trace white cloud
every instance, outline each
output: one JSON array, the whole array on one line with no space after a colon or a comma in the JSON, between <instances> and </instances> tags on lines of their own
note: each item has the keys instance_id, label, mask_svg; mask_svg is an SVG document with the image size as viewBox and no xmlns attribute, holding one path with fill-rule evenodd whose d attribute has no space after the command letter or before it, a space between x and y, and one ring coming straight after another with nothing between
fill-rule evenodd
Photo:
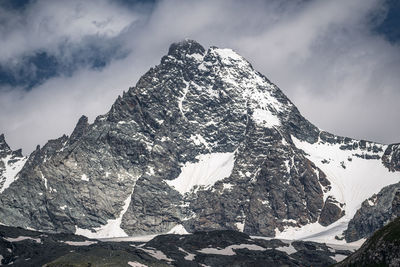
<instances>
[{"instance_id":1,"label":"white cloud","mask_svg":"<svg viewBox=\"0 0 400 267\"><path fill-rule=\"evenodd\" d=\"M71 43L73 44L81 42L86 36L93 35L108 37L113 37L121 33L125 28L138 19L138 15L131 12L106 0L90 1L76 0L62 1L42 0L40 1L35 1L26 8L21 11L0 10L0 14L4 17L0 26L0 33L2 37L0 40L0 61L6 61L38 49L45 49L55 53L60 52L56 49L63 43Z\"/></svg>"},{"instance_id":2,"label":"white cloud","mask_svg":"<svg viewBox=\"0 0 400 267\"><path fill-rule=\"evenodd\" d=\"M400 128L397 123L400 115L400 95L398 91L400 62L399 47L386 42L383 38L372 34L367 26L369 13L378 8L382 1L375 0L301 1L213 1L200 1L167 0L158 2L151 15L137 23L132 23L138 15L128 9L124 10L105 1L98 2L92 9L88 8L86 17L81 18L73 11L57 20L58 24L45 35L48 41L43 41L38 38L21 36L31 28L22 22L18 24L14 39L7 39L7 48L1 50L4 58L8 52L15 56L16 52L41 46L51 49L64 35L78 41L88 34L99 33L118 37L124 45L132 51L128 57L111 63L101 71L82 69L72 76L55 78L27 93L20 90L0 94L0 126L12 146L16 148L20 146L29 151L38 143L43 144L47 139L70 133L80 115L85 114L92 118L106 112L118 94L127 89L150 67L158 63L162 55L166 54L169 44L187 37L197 40L205 46L214 45L233 48L248 59L256 68L279 86L299 108L302 113L318 126L334 133L355 137L387 142L399 141L397 134ZM32 8L26 11L36 22L61 6L53 3L43 11ZM90 22L95 20L107 22L107 14L114 18L120 10L123 14L119 21L102 28ZM49 2L39 1L37 7ZM44 22L44 27L52 27ZM40 14L33 15L33 10ZM67 3L61 5L75 6Z\"/></svg>"}]
</instances>

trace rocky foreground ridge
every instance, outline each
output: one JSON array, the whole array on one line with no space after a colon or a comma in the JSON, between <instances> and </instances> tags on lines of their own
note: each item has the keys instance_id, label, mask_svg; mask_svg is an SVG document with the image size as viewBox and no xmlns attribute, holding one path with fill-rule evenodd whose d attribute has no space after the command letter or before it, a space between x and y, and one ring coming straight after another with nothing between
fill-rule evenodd
<instances>
[{"instance_id":1,"label":"rocky foreground ridge","mask_svg":"<svg viewBox=\"0 0 400 267\"><path fill-rule=\"evenodd\" d=\"M181 235L171 234L158 236L148 241L141 241L127 240L119 242L93 240L71 234L52 234L26 230L12 227L0 226L0 264L25 267L34 266L70 266L132 266L136 267L153 266L208 266L212 267L227 266L325 266L333 264L349 255L351 251L312 242L295 241L267 240L249 236L240 232L229 230L222 231L200 232L190 235Z\"/></svg>"},{"instance_id":2,"label":"rocky foreground ridge","mask_svg":"<svg viewBox=\"0 0 400 267\"><path fill-rule=\"evenodd\" d=\"M20 153L8 151L3 137L0 141L2 164L0 160L0 181L10 181L0 195L0 223L55 233L76 233L91 237L108 237L162 233L178 228L186 232L218 230L235 230L248 234L284 238L312 238L357 240L369 236L377 226L386 223L392 216L380 216L372 227L357 227L362 224L368 224L361 214L365 214L361 203L379 192L381 188L400 181L399 147L337 136L321 130L306 120L280 89L252 67L250 63L232 50L213 47L206 50L195 41L188 40L172 44L160 64L151 69L131 88L115 101L109 112L96 118L91 124L85 116L80 119L71 135L49 141L45 146L37 148L25 161ZM6 170L16 162L21 162L20 171L11 174ZM347 229L350 219L357 226Z\"/></svg>"}]
</instances>

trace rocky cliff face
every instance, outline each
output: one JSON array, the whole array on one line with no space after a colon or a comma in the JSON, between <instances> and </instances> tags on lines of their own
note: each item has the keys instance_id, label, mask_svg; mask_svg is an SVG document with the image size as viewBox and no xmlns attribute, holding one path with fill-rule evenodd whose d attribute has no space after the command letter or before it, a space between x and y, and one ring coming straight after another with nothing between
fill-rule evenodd
<instances>
[{"instance_id":1,"label":"rocky cliff face","mask_svg":"<svg viewBox=\"0 0 400 267\"><path fill-rule=\"evenodd\" d=\"M362 247L343 261L334 266L400 266L400 218L397 218L390 223L385 226L374 233L362 246Z\"/></svg>"},{"instance_id":2,"label":"rocky cliff face","mask_svg":"<svg viewBox=\"0 0 400 267\"><path fill-rule=\"evenodd\" d=\"M345 233L345 237L348 242L352 242L369 236L389 222L400 216L400 182L383 188L378 194L375 194L370 198L364 201L361 207L349 223L348 228Z\"/></svg>"},{"instance_id":3,"label":"rocky cliff face","mask_svg":"<svg viewBox=\"0 0 400 267\"><path fill-rule=\"evenodd\" d=\"M129 90L116 100L110 111L89 124L86 117L82 117L70 137L65 136L49 142L32 153L15 181L0 196L0 222L54 232L73 232L95 237L131 235L166 232L181 224L186 231L229 229L242 231L249 234L273 236L277 233L289 233L306 225L318 225L312 234L339 221L346 224L362 201L384 186L399 180L380 161L388 146L340 137L321 131L305 119L280 89L253 68L249 62L231 50L212 47L206 50L198 43L189 40L171 45L168 54L162 58L160 65L151 69ZM354 199L350 197L352 189L364 178L373 181ZM380 169L368 179L369 168ZM362 164L364 173L356 172ZM375 179L383 174L382 180Z\"/></svg>"},{"instance_id":4,"label":"rocky cliff face","mask_svg":"<svg viewBox=\"0 0 400 267\"><path fill-rule=\"evenodd\" d=\"M391 171L400 171L400 144L392 144L391 146L390 144L384 154L383 159L382 159L385 166Z\"/></svg>"},{"instance_id":5,"label":"rocky cliff face","mask_svg":"<svg viewBox=\"0 0 400 267\"><path fill-rule=\"evenodd\" d=\"M18 173L24 165L26 161L26 157L23 156L21 150L12 151L8 145L5 140L4 134L1 134L0 137L0 193L10 186L10 184L14 182L18 177L17 176Z\"/></svg>"}]
</instances>

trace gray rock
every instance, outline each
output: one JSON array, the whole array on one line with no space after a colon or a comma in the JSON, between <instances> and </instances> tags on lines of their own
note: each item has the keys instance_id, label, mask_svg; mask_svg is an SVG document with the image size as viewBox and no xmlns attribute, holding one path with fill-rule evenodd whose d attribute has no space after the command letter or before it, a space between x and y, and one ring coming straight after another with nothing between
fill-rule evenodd
<instances>
[{"instance_id":1,"label":"gray rock","mask_svg":"<svg viewBox=\"0 0 400 267\"><path fill-rule=\"evenodd\" d=\"M356 212L355 216L351 219L345 232L345 237L346 241L351 242L356 241L362 238L366 238L372 235L377 230L396 218L400 215L400 183L390 185L384 188L378 193L363 202L361 208Z\"/></svg>"},{"instance_id":2,"label":"gray rock","mask_svg":"<svg viewBox=\"0 0 400 267\"><path fill-rule=\"evenodd\" d=\"M400 171L400 144L391 144L393 145L389 145L384 154L382 158L382 161L387 168L391 171Z\"/></svg>"},{"instance_id":3,"label":"gray rock","mask_svg":"<svg viewBox=\"0 0 400 267\"><path fill-rule=\"evenodd\" d=\"M345 213L343 209L343 204L340 203L331 196L329 196L326 200L319 219L319 223L324 226L327 226L336 221L345 215Z\"/></svg>"}]
</instances>

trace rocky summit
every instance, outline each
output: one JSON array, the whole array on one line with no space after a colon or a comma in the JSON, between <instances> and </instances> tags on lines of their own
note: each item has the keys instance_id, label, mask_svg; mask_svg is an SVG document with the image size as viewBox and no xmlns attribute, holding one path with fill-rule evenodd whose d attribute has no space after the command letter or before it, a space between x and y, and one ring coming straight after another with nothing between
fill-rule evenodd
<instances>
[{"instance_id":1,"label":"rocky summit","mask_svg":"<svg viewBox=\"0 0 400 267\"><path fill-rule=\"evenodd\" d=\"M366 222L357 209L365 207L365 201L385 187L400 181L399 147L338 136L321 130L309 122L279 88L252 67L250 63L231 49L205 48L195 41L186 40L172 44L160 63L143 75L137 83L115 101L109 112L96 118L92 124L84 115L78 122L72 134L48 141L43 147L39 147L27 158L22 157L21 153L9 150L2 135L0 139L0 175L2 183L0 198L0 222L4 224L54 233L74 233L93 238L145 235L171 232L178 233L218 230L235 230L251 235L291 239L305 239L329 242L357 240L371 235L375 227L356 227ZM377 217L376 225L382 225L394 216ZM390 200L395 194L390 190ZM350 229L345 232L351 219Z\"/></svg>"}]
</instances>

